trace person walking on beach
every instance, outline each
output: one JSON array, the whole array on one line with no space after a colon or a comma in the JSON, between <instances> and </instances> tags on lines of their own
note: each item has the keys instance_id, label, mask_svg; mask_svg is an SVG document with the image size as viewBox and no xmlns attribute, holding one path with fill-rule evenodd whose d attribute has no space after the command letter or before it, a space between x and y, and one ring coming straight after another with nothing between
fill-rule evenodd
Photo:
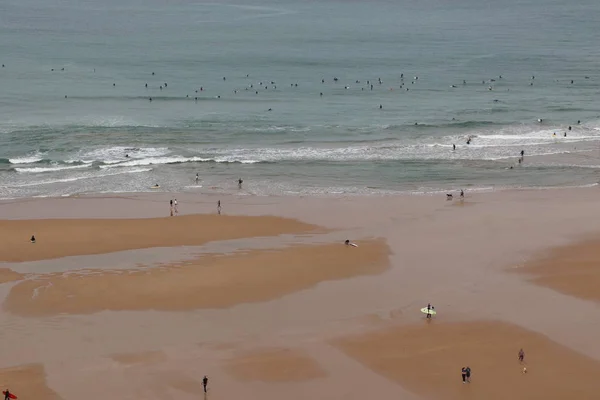
<instances>
[{"instance_id":1,"label":"person walking on beach","mask_svg":"<svg viewBox=\"0 0 600 400\"><path fill-rule=\"evenodd\" d=\"M462 381L464 385L466 382L466 368L464 367L462 367L461 371Z\"/></svg>"},{"instance_id":2,"label":"person walking on beach","mask_svg":"<svg viewBox=\"0 0 600 400\"><path fill-rule=\"evenodd\" d=\"M176 215L178 215L178 204L177 199L174 199L173 203L174 209L175 216Z\"/></svg>"},{"instance_id":3,"label":"person walking on beach","mask_svg":"<svg viewBox=\"0 0 600 400\"><path fill-rule=\"evenodd\" d=\"M172 217L174 215L173 210L173 201L171 198L170 203L170 216Z\"/></svg>"},{"instance_id":4,"label":"person walking on beach","mask_svg":"<svg viewBox=\"0 0 600 400\"><path fill-rule=\"evenodd\" d=\"M204 391L204 393L208 393L207 392L208 379L206 375L203 378L202 382Z\"/></svg>"},{"instance_id":5,"label":"person walking on beach","mask_svg":"<svg viewBox=\"0 0 600 400\"><path fill-rule=\"evenodd\" d=\"M520 363L523 363L524 362L524 358L525 354L523 349L521 348L518 354L518 359Z\"/></svg>"},{"instance_id":6,"label":"person walking on beach","mask_svg":"<svg viewBox=\"0 0 600 400\"><path fill-rule=\"evenodd\" d=\"M199 175L197 172L195 179L195 183L198 184L199 180Z\"/></svg>"},{"instance_id":7,"label":"person walking on beach","mask_svg":"<svg viewBox=\"0 0 600 400\"><path fill-rule=\"evenodd\" d=\"M433 318L432 317L431 311L433 310L433 308L430 303L428 303L427 308L427 318L429 319Z\"/></svg>"},{"instance_id":8,"label":"person walking on beach","mask_svg":"<svg viewBox=\"0 0 600 400\"><path fill-rule=\"evenodd\" d=\"M472 382L470 381L471 375L471 370L469 366L467 366L465 370L466 375L466 379L467 383L468 383Z\"/></svg>"},{"instance_id":9,"label":"person walking on beach","mask_svg":"<svg viewBox=\"0 0 600 400\"><path fill-rule=\"evenodd\" d=\"M34 235L32 235L30 241L33 245L34 244L36 243L36 239Z\"/></svg>"},{"instance_id":10,"label":"person walking on beach","mask_svg":"<svg viewBox=\"0 0 600 400\"><path fill-rule=\"evenodd\" d=\"M221 213L221 202L219 199L217 205L217 209L219 216Z\"/></svg>"}]
</instances>

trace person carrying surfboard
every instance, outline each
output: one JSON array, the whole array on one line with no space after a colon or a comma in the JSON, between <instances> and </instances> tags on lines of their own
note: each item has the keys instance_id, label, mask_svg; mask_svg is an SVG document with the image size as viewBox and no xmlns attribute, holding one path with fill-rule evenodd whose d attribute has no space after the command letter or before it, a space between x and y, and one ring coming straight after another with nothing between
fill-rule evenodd
<instances>
[{"instance_id":1,"label":"person carrying surfboard","mask_svg":"<svg viewBox=\"0 0 600 400\"><path fill-rule=\"evenodd\" d=\"M431 312L433 308L430 303L428 303L427 308L427 318L429 318L429 320L432 316Z\"/></svg>"},{"instance_id":2,"label":"person carrying surfboard","mask_svg":"<svg viewBox=\"0 0 600 400\"><path fill-rule=\"evenodd\" d=\"M17 399L17 396L13 395L15 394L10 393L9 389L6 389L3 393L5 396L5 400L13 399Z\"/></svg>"}]
</instances>

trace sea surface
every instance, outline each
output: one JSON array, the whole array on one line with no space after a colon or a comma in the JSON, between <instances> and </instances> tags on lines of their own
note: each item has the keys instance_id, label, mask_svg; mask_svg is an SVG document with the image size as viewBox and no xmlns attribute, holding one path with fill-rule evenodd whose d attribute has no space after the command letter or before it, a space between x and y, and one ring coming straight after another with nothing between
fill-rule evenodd
<instances>
[{"instance_id":1,"label":"sea surface","mask_svg":"<svg viewBox=\"0 0 600 400\"><path fill-rule=\"evenodd\" d=\"M264 195L298 195L420 193L465 189L482 190L521 187L551 187L595 185L600 171L600 3L596 0L561 1L557 0L482 0L266 1L262 0L206 2L189 0L4 0L0 1L0 159L0 198L148 191L157 183L162 191ZM522 163L517 162L522 149L526 153ZM239 190L237 179L245 181Z\"/></svg>"}]
</instances>

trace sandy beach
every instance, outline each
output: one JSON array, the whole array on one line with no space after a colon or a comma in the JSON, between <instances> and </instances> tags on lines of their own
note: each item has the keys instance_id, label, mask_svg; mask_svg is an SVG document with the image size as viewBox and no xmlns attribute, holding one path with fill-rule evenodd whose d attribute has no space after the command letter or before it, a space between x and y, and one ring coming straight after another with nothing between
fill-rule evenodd
<instances>
[{"instance_id":1,"label":"sandy beach","mask_svg":"<svg viewBox=\"0 0 600 400\"><path fill-rule=\"evenodd\" d=\"M0 202L0 294L1 298L0 383L23 399L98 399L102 398L193 399L203 396L202 376L209 376L207 399L367 399L529 399L596 398L600 388L594 378L600 371L600 332L596 264L599 232L594 217L600 210L597 188L467 193L465 200L446 201L445 196L389 196L324 198L231 196L225 199L228 215L214 215L214 197L201 195L177 194L186 211L181 217L164 217L164 194L37 199ZM430 302L439 313L429 322L419 310ZM473 370L472 382L463 385L459 371L468 364ZM526 353L524 365L516 359L521 347ZM344 246L344 239L351 239L358 247ZM34 233L38 243L28 243Z\"/></svg>"}]
</instances>

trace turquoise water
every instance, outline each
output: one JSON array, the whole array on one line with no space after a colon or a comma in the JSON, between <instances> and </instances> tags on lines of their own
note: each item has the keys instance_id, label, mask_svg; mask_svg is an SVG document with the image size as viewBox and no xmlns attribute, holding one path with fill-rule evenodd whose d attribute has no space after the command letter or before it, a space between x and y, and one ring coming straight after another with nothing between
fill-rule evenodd
<instances>
[{"instance_id":1,"label":"turquoise water","mask_svg":"<svg viewBox=\"0 0 600 400\"><path fill-rule=\"evenodd\" d=\"M427 2L401 1L247 2L240 4L227 2L112 0L102 2L75 0L5 0L0 3L0 131L0 198L71 195L76 193L147 191L155 182L168 191L238 192L237 178L245 179L242 194L297 194L419 192L465 188L475 189L596 184L599 169L600 113L596 103L600 92L599 2L583 0L575 4L552 0ZM521 149L526 153L524 164L516 163ZM202 182L193 182L197 172Z\"/></svg>"}]
</instances>

